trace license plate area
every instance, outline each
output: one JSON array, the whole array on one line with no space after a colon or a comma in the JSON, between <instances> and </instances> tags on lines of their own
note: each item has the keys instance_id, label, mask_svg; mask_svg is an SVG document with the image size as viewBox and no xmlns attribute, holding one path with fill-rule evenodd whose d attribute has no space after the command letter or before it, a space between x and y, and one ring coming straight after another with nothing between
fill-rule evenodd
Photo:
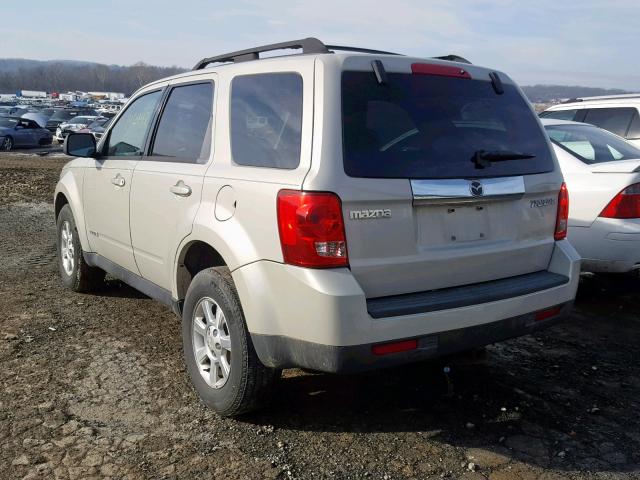
<instances>
[{"instance_id":1,"label":"license plate area","mask_svg":"<svg viewBox=\"0 0 640 480\"><path fill-rule=\"evenodd\" d=\"M417 218L418 244L425 246L432 247L445 245L449 246L457 244L490 240L492 236L490 217L490 206L486 204L480 205L425 205L417 208Z\"/></svg>"},{"instance_id":2,"label":"license plate area","mask_svg":"<svg viewBox=\"0 0 640 480\"><path fill-rule=\"evenodd\" d=\"M456 206L444 207L446 218L446 235L449 241L453 243L464 242L481 241L486 240L489 235L489 207L485 205L473 205L471 206Z\"/></svg>"}]
</instances>

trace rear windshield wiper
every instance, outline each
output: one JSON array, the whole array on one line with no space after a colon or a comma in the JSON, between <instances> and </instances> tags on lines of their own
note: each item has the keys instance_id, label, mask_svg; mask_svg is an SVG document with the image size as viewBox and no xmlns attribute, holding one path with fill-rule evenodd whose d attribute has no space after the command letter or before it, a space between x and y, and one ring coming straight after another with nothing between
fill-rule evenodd
<instances>
[{"instance_id":1,"label":"rear windshield wiper","mask_svg":"<svg viewBox=\"0 0 640 480\"><path fill-rule=\"evenodd\" d=\"M477 169L489 168L493 162L497 162L513 160L530 159L535 157L535 155L508 150L495 150L491 151L481 150L476 151L471 159Z\"/></svg>"}]
</instances>

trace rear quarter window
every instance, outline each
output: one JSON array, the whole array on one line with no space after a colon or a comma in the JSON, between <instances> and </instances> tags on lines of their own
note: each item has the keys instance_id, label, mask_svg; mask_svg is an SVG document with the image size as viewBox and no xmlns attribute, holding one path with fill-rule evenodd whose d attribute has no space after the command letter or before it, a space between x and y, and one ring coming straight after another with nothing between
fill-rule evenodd
<instances>
[{"instance_id":1,"label":"rear quarter window","mask_svg":"<svg viewBox=\"0 0 640 480\"><path fill-rule=\"evenodd\" d=\"M627 139L640 139L640 116L637 110L636 110L627 134Z\"/></svg>"},{"instance_id":2,"label":"rear quarter window","mask_svg":"<svg viewBox=\"0 0 640 480\"><path fill-rule=\"evenodd\" d=\"M503 95L496 94L490 82L428 75L389 73L387 84L379 84L373 72L344 71L342 76L343 150L344 169L348 176L378 178L471 178L522 175L553 171L554 165L548 143L533 111L514 85L504 84ZM517 152L534 157L494 162L488 168L480 169L471 161L475 154L480 150Z\"/></svg>"},{"instance_id":3,"label":"rear quarter window","mask_svg":"<svg viewBox=\"0 0 640 480\"><path fill-rule=\"evenodd\" d=\"M592 124L616 134L624 138L633 116L638 111L634 108L592 108L587 111L584 122Z\"/></svg>"},{"instance_id":4,"label":"rear quarter window","mask_svg":"<svg viewBox=\"0 0 640 480\"><path fill-rule=\"evenodd\" d=\"M303 80L299 74L287 72L238 76L232 80L230 113L231 147L233 160L237 165L285 169L294 169L299 165L300 159L303 104Z\"/></svg>"}]
</instances>

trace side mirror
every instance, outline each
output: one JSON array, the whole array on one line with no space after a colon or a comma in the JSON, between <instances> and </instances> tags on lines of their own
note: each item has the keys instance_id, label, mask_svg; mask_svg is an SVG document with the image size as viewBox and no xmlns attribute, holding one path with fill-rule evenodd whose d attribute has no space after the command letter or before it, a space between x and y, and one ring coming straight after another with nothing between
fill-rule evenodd
<instances>
[{"instance_id":1,"label":"side mirror","mask_svg":"<svg viewBox=\"0 0 640 480\"><path fill-rule=\"evenodd\" d=\"M96 144L94 136L89 133L69 133L65 139L63 149L64 153L69 156L80 157L95 158L97 155Z\"/></svg>"}]
</instances>

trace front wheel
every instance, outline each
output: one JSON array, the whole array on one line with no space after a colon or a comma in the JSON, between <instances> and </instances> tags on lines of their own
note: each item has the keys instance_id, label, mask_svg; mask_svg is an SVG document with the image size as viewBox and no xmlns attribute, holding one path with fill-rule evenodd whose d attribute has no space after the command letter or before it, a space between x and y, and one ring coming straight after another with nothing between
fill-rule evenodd
<instances>
[{"instance_id":1,"label":"front wheel","mask_svg":"<svg viewBox=\"0 0 640 480\"><path fill-rule=\"evenodd\" d=\"M59 213L57 220L57 243L59 272L63 283L66 287L76 292L88 292L97 289L104 282L105 272L98 268L89 266L85 261L82 252L82 248L72 211L68 204L63 206Z\"/></svg>"},{"instance_id":2,"label":"front wheel","mask_svg":"<svg viewBox=\"0 0 640 480\"><path fill-rule=\"evenodd\" d=\"M251 341L235 286L228 268L208 268L200 272L193 278L186 295L182 318L182 329L184 356L188 372L196 391L205 404L223 416L235 416L259 408L268 400L280 375L280 370L265 367L258 358Z\"/></svg>"}]
</instances>

